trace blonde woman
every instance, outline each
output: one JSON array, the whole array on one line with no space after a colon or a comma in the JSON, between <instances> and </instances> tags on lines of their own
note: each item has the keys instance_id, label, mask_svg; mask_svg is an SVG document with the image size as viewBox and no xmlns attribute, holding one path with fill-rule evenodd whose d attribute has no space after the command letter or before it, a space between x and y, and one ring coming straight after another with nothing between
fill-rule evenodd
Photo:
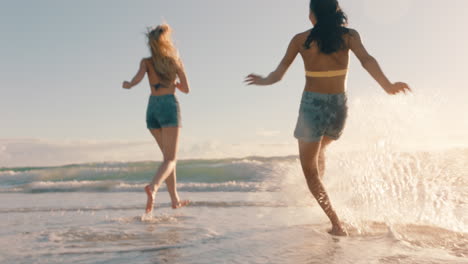
<instances>
[{"instance_id":1,"label":"blonde woman","mask_svg":"<svg viewBox=\"0 0 468 264\"><path fill-rule=\"evenodd\" d=\"M138 84L143 78L147 74L150 86L151 92L147 109L146 118L147 127L155 139L163 155L163 161L151 182L144 188L147 195L146 213L152 212L156 192L165 180L167 188L171 198L172 206L175 209L187 205L189 201L180 199L177 192L176 185L176 157L178 146L178 141L181 123L179 103L175 95L176 89L187 94L190 89L182 62L178 56L177 50L174 46L171 39L171 30L170 26L166 24L162 24L147 33L148 43L151 53L151 58L142 58L138 71L132 80L123 82L123 88L129 89Z\"/></svg>"}]
</instances>

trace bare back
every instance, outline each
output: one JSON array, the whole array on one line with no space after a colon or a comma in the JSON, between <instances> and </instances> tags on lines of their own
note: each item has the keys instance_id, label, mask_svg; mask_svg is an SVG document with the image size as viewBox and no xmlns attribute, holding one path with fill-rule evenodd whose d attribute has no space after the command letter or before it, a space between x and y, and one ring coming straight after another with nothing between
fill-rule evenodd
<instances>
[{"instance_id":1,"label":"bare back","mask_svg":"<svg viewBox=\"0 0 468 264\"><path fill-rule=\"evenodd\" d=\"M303 46L310 32L310 31L306 31L295 36L293 40L299 49L299 53L303 59L305 71L331 71L347 69L349 64L349 38L348 34L343 35L346 44L346 48L330 54L325 54L320 51L318 46L315 42L311 43L311 47L307 49ZM341 75L343 76L329 77L324 78L322 77L306 77L305 91L315 92L327 94L337 94L345 92L346 88L346 79L347 75Z\"/></svg>"},{"instance_id":2,"label":"bare back","mask_svg":"<svg viewBox=\"0 0 468 264\"><path fill-rule=\"evenodd\" d=\"M151 95L159 96L162 95L171 94L175 94L176 87L175 85L175 81L169 86L165 86L163 85L160 87L156 89L154 85L161 84L161 79L155 70L154 67L153 63L151 58L147 58L143 60L145 61L147 71L146 71L148 78L151 91Z\"/></svg>"}]
</instances>

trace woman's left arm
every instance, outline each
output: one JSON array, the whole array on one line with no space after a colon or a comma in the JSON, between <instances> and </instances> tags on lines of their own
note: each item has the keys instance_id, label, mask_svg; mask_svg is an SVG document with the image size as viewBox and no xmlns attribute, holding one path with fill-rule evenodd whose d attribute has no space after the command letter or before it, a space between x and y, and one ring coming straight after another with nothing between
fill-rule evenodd
<instances>
[{"instance_id":1,"label":"woman's left arm","mask_svg":"<svg viewBox=\"0 0 468 264\"><path fill-rule=\"evenodd\" d=\"M126 89L129 89L136 85L144 78L145 74L147 71L147 67L145 61L145 59L142 59L140 63L139 70L130 82L126 81L124 81L122 87Z\"/></svg>"},{"instance_id":2,"label":"woman's left arm","mask_svg":"<svg viewBox=\"0 0 468 264\"><path fill-rule=\"evenodd\" d=\"M275 71L271 72L267 77L263 77L259 75L254 74L250 74L246 77L245 82L249 85L270 85L280 81L283 77L289 67L296 57L299 52L299 48L300 46L298 40L298 35L297 35L291 40L285 55Z\"/></svg>"},{"instance_id":3,"label":"woman's left arm","mask_svg":"<svg viewBox=\"0 0 468 264\"><path fill-rule=\"evenodd\" d=\"M182 92L187 94L190 92L190 88L189 84L185 71L184 66L181 60L179 60L179 66L177 71L177 75L180 81L175 84L178 89Z\"/></svg>"}]
</instances>

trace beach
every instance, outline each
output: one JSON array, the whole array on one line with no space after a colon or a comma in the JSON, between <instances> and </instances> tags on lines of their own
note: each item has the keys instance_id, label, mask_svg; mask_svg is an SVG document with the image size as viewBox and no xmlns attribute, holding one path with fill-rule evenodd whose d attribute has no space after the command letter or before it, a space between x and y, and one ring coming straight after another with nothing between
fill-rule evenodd
<instances>
[{"instance_id":1,"label":"beach","mask_svg":"<svg viewBox=\"0 0 468 264\"><path fill-rule=\"evenodd\" d=\"M115 162L80 164L55 167L3 168L0 172L0 263L468 263L468 207L466 166L468 162L468 149L456 149L447 151L419 152L330 153L330 160L324 182L334 206L350 233L350 237L335 237L327 234L330 224L306 187L297 156L211 160L181 160L177 166L179 193L182 199L191 199L189 207L173 210L165 186L160 189L152 216L144 216L145 196L142 188L155 172L158 162Z\"/></svg>"}]
</instances>

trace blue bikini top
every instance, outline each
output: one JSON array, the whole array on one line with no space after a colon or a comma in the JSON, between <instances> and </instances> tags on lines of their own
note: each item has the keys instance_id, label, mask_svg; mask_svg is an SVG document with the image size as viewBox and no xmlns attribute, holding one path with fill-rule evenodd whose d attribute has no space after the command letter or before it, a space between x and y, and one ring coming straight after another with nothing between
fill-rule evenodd
<instances>
[{"instance_id":1,"label":"blue bikini top","mask_svg":"<svg viewBox=\"0 0 468 264\"><path fill-rule=\"evenodd\" d=\"M156 83L158 84L154 84L155 91L156 90L160 89L158 88L162 88L166 87L164 86L160 83Z\"/></svg>"}]
</instances>

